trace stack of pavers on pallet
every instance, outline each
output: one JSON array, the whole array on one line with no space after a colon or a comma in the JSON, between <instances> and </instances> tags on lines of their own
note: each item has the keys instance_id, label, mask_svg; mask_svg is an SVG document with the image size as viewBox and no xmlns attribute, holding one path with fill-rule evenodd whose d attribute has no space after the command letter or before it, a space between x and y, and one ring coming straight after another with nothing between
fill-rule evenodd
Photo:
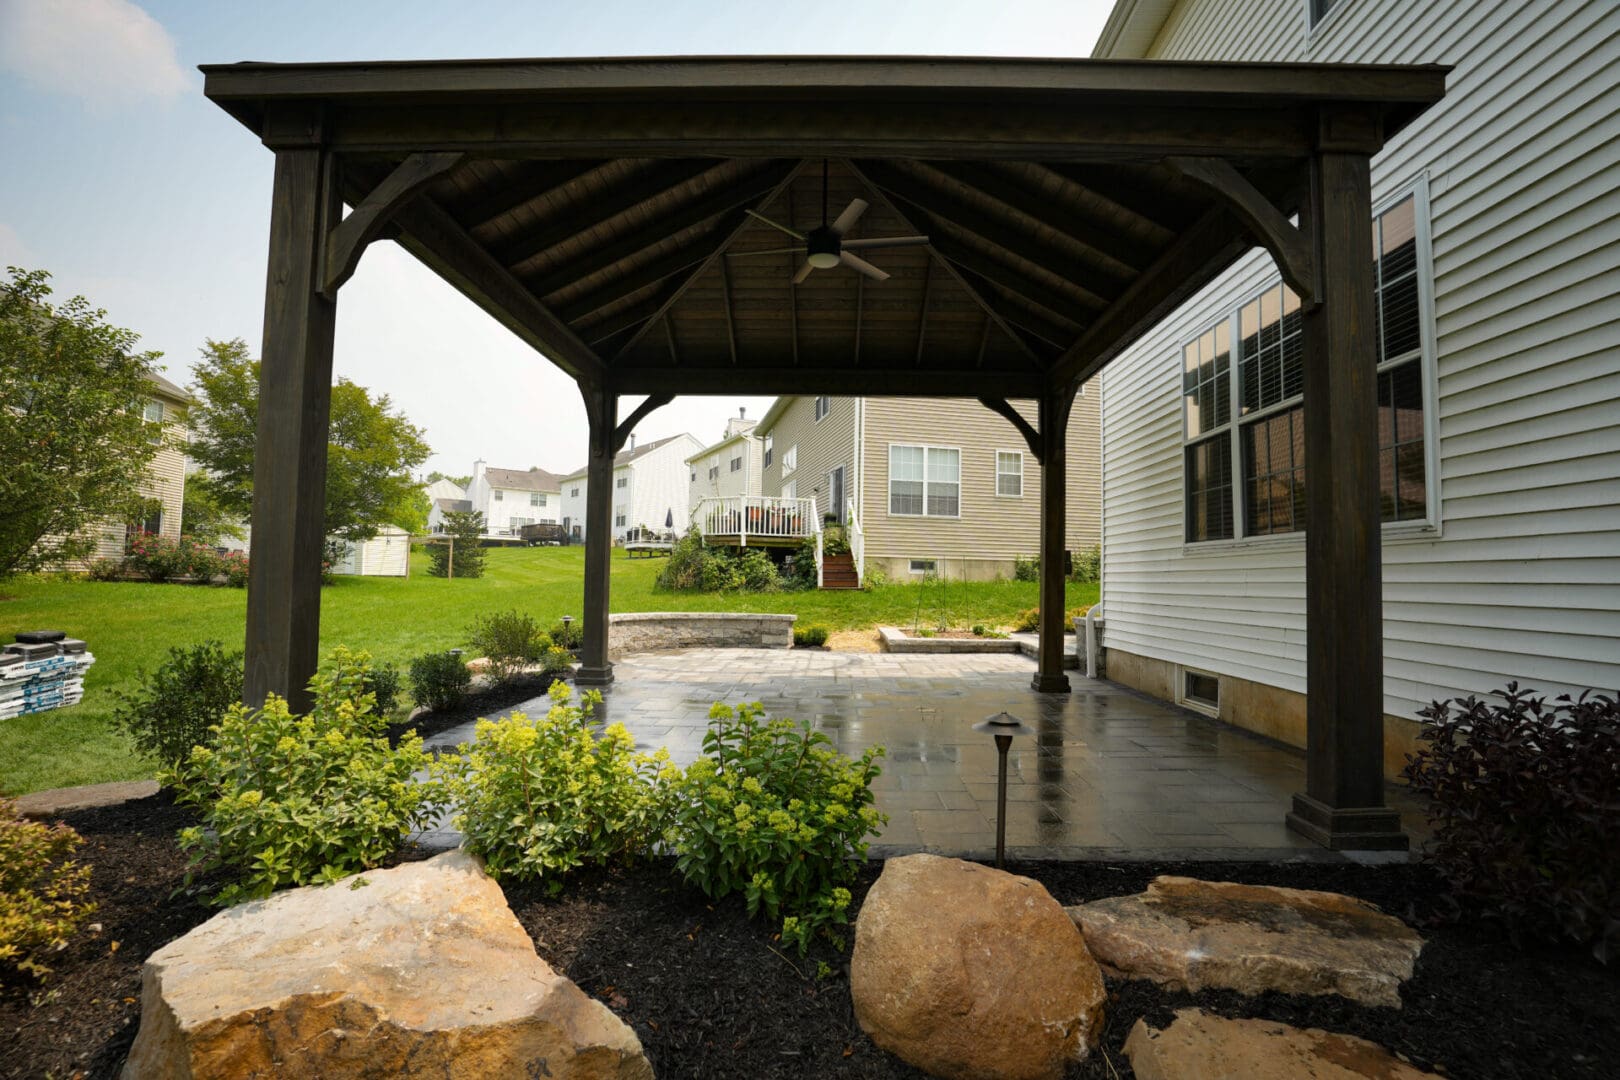
<instances>
[{"instance_id":1,"label":"stack of pavers on pallet","mask_svg":"<svg viewBox=\"0 0 1620 1080\"><path fill-rule=\"evenodd\" d=\"M14 644L5 645L0 654L0 720L75 704L82 700L84 674L94 661L84 641L70 638L64 632L47 630L19 633Z\"/></svg>"}]
</instances>

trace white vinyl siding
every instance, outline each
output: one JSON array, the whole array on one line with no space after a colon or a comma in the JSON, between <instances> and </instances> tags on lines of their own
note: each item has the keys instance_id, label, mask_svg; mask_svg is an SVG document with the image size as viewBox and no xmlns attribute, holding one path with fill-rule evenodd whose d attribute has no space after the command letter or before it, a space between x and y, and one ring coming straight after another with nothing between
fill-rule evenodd
<instances>
[{"instance_id":1,"label":"white vinyl siding","mask_svg":"<svg viewBox=\"0 0 1620 1080\"><path fill-rule=\"evenodd\" d=\"M1620 159L1620 81L1615 78L1620 8L1609 0L1536 0L1513 5L1444 0L1418 5L1385 0L1342 2L1312 32L1300 0L1182 0L1148 49L1154 59L1299 62L1432 63L1452 64L1447 97L1408 127L1373 161L1374 209L1385 210L1427 181L1433 319L1423 327L1427 420L1435 436L1425 448L1427 527L1387 526L1383 551L1385 711L1408 718L1434 698L1486 693L1512 679L1546 692L1620 688L1620 411L1620 305L1613 302L1620 255L1620 203L1613 198ZM1187 546L1184 531L1180 347L1277 279L1270 257L1256 251L1147 334L1104 371L1105 600L1110 648L1301 692L1305 689L1304 544L1301 534Z\"/></svg>"}]
</instances>

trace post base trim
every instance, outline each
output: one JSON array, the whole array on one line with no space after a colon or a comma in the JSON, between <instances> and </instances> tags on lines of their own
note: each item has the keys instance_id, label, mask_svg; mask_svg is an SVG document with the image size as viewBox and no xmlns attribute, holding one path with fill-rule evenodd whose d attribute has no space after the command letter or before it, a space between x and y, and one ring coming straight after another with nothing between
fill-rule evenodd
<instances>
[{"instance_id":1,"label":"post base trim","mask_svg":"<svg viewBox=\"0 0 1620 1080\"><path fill-rule=\"evenodd\" d=\"M1410 838L1401 830L1399 813L1387 807L1334 807L1304 794L1294 794L1292 810L1286 815L1287 827L1329 850L1342 851L1405 851L1410 849Z\"/></svg>"},{"instance_id":2,"label":"post base trim","mask_svg":"<svg viewBox=\"0 0 1620 1080\"><path fill-rule=\"evenodd\" d=\"M1069 693L1071 689L1071 684L1066 674L1049 675L1041 673L1037 673L1032 677L1031 684L1033 690L1043 693Z\"/></svg>"},{"instance_id":3,"label":"post base trim","mask_svg":"<svg viewBox=\"0 0 1620 1080\"><path fill-rule=\"evenodd\" d=\"M614 680L613 665L609 663L598 667L580 666L575 672L573 681L577 687L605 687L611 685Z\"/></svg>"}]
</instances>

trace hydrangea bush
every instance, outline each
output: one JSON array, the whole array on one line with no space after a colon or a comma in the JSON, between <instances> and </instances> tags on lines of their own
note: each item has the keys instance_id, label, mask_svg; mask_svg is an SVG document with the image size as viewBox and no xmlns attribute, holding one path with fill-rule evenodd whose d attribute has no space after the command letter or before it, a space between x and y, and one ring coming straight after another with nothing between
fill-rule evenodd
<instances>
[{"instance_id":1,"label":"hydrangea bush","mask_svg":"<svg viewBox=\"0 0 1620 1080\"><path fill-rule=\"evenodd\" d=\"M599 734L592 731L591 715L602 696L593 690L572 705L568 685L557 681L549 690L551 706L545 717L532 718L517 711L498 721L479 720L474 739L455 755L441 757L434 771L458 809L453 820L466 837L464 847L482 857L491 876L541 881L554 896L568 873L582 866L599 866L636 859L650 851L664 828L667 784L679 774L663 748L652 754L635 754L633 738L622 724L612 724Z\"/></svg>"},{"instance_id":2,"label":"hydrangea bush","mask_svg":"<svg viewBox=\"0 0 1620 1080\"><path fill-rule=\"evenodd\" d=\"M689 766L672 787L672 819L667 834L680 875L714 899L741 892L751 913L782 920L782 939L804 953L818 931L842 944L834 928L846 924L856 860L866 857L868 834L876 833L888 819L875 809L871 783L880 773L881 748L870 748L855 760L835 752L826 736L792 720L766 720L759 702L734 708L718 703L712 709L702 757Z\"/></svg>"},{"instance_id":3,"label":"hydrangea bush","mask_svg":"<svg viewBox=\"0 0 1620 1080\"><path fill-rule=\"evenodd\" d=\"M310 682L315 701L307 717L291 714L285 701L273 695L259 711L235 705L213 729L213 747L197 747L177 767L165 771L161 779L176 790L177 800L198 809L203 825L182 830L179 843L192 855L192 872L223 866L236 878L213 899L223 905L266 896L283 886L330 882L382 863L410 833L429 825L440 801L437 786L412 780L432 760L413 731L391 746L367 682L372 676L369 654L340 648L331 655L328 668Z\"/></svg>"}]
</instances>

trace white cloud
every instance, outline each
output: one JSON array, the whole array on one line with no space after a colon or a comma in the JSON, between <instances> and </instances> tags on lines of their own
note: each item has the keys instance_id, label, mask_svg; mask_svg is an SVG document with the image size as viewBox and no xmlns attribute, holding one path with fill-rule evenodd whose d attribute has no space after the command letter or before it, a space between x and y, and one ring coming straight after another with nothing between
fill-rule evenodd
<instances>
[{"instance_id":1,"label":"white cloud","mask_svg":"<svg viewBox=\"0 0 1620 1080\"><path fill-rule=\"evenodd\" d=\"M112 104L132 98L172 98L190 91L193 79L179 64L174 40L159 22L129 0L0 0L0 67L17 74L44 91L79 97L94 105Z\"/></svg>"}]
</instances>

